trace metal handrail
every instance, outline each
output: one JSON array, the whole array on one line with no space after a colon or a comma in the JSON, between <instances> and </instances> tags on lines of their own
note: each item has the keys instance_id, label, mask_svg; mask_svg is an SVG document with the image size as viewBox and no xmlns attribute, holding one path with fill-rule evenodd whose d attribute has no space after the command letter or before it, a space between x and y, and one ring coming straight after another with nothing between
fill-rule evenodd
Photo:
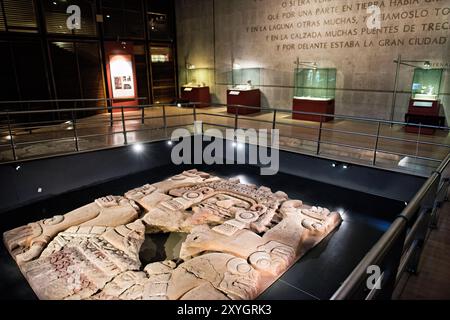
<instances>
[{"instance_id":1,"label":"metal handrail","mask_svg":"<svg viewBox=\"0 0 450 320\"><path fill-rule=\"evenodd\" d=\"M148 100L148 98L146 97L140 97L132 99L116 98L106 98L78 99L65 99L43 100L32 100L10 101L0 101L0 105L5 104L17 104L38 103L49 103L70 102L90 102L111 101L135 101L135 100L139 101Z\"/></svg>"},{"instance_id":2,"label":"metal handrail","mask_svg":"<svg viewBox=\"0 0 450 320\"><path fill-rule=\"evenodd\" d=\"M421 124L421 125L415 123L395 121L391 121L382 119L342 115L308 112L275 108L260 108L242 105L222 104L208 104L208 106L230 107L237 108L253 109L258 110L271 112L275 112L273 111L295 114L320 116L326 118L331 118L348 120L370 122L375 124L380 123L389 125L412 126L419 126L423 128L427 128L441 130L450 131L450 127L442 126L425 125ZM79 108L49 109L41 110L19 111L0 111L0 116L8 115L23 115L47 113L51 113L55 112L59 113L77 111L101 111L105 109L105 107L87 107L85 108ZM110 106L106 108L110 110L131 109L168 106L169 107L192 107L195 109L204 103L179 103L177 104L150 104L131 106Z\"/></svg>"},{"instance_id":3,"label":"metal handrail","mask_svg":"<svg viewBox=\"0 0 450 320\"><path fill-rule=\"evenodd\" d=\"M444 171L450 164L450 153L420 189L399 217L395 219L388 230L384 233L382 237L372 248L366 255L330 299L334 300L351 299L355 293L361 286L368 276L367 271L370 266L375 265L379 265L382 259L401 237L401 234L406 231L407 226L412 220L427 199L433 191L433 190L439 182ZM405 241L407 245L413 242L410 235ZM410 249L404 246L403 251ZM397 279L399 275L395 273ZM413 228L419 228L414 225ZM426 207L430 205L426 203Z\"/></svg>"},{"instance_id":4,"label":"metal handrail","mask_svg":"<svg viewBox=\"0 0 450 320\"><path fill-rule=\"evenodd\" d=\"M376 124L379 122L383 124L390 125L397 125L406 126L404 125L418 126L417 124L406 122L385 120L385 119L363 117L344 115L335 114L331 114L312 112L299 111L295 110L289 110L278 108L270 108L239 105L228 104L214 103L205 104L205 103L196 102L192 103L181 104L179 105L192 106L211 106L224 107L243 108L248 109L259 110L265 112L273 112L275 111L285 113L305 115L310 115L321 116L324 118L333 118L338 119L358 121L369 122ZM432 128L441 130L450 131L450 127L444 126L421 125L422 128Z\"/></svg>"},{"instance_id":5,"label":"metal handrail","mask_svg":"<svg viewBox=\"0 0 450 320\"><path fill-rule=\"evenodd\" d=\"M234 115L213 114L205 112L198 108L203 103L192 102L194 103L170 104L145 104L137 106L112 106L107 108L111 112L109 122L111 127L116 123L120 122L123 129L124 139L126 143L127 133L126 125L128 121L134 121L141 120L143 126L145 121L151 119L162 119L166 128L168 118L193 116L194 121L200 116L205 114L213 116L224 117L234 120L234 129L237 129L239 125L239 120L246 120L272 124L272 129L276 129L279 126L287 126L304 128L316 131L318 138L314 140L310 139L305 139L317 144L317 150L316 155L320 155L321 150L320 145L331 145L373 152L373 158L372 165L377 166L377 153L381 152L389 154L393 154L401 156L409 156L417 159L428 160L439 163L442 159L436 159L419 156L418 151L420 145L428 145L449 149L450 145L424 141L420 141L420 132L417 140L413 140L396 137L390 137L381 134L380 130L382 123L388 124L415 125L403 122L394 122L383 120L359 117L324 114L320 113L296 111L273 108L258 108L250 106L218 104L211 104L214 106L220 106L234 107L236 111ZM16 146L24 143L15 143L13 135L18 130L26 131L37 128L22 127L17 124L13 125L10 120L11 116L20 115L27 115L51 113L72 113L72 123L79 122L71 128L74 131L86 129L86 126L97 124L100 120L78 122L76 115L77 112L88 111L104 111L106 107L91 107L89 108L70 108L43 110L21 111L6 111L0 112L0 117L5 116L9 119L6 128L11 139L9 141L14 161L17 161ZM327 118L335 118L369 122L377 125L378 130L377 134L365 133L326 127L322 121ZM348 144L331 141L322 138L322 132L335 132L350 135L369 137L374 139L375 145L373 148L365 146ZM277 120L277 113L285 113L311 115L320 116L322 120L318 126L311 126L295 123L284 123ZM380 139L396 141L403 141L417 144L417 149L416 154L400 154L392 151L380 150L379 145ZM252 109L256 109L259 111L266 111L274 114L272 121L264 119L258 119L241 116L238 111L239 108ZM176 115L166 114L166 107L188 107L192 108L192 112L188 112L184 114ZM145 109L156 107L162 108L162 115L153 117L145 117ZM132 110L141 111L141 117L126 118L124 113L125 110ZM446 127L431 126L419 125L419 128L430 128L450 131L450 128ZM78 135L75 131L73 135L78 147ZM52 132L51 125L41 126L48 129ZM114 117L114 114L120 115L120 118ZM121 112L114 113L114 109ZM59 128L56 124L57 129L63 130L63 128ZM36 143L47 141L34 141Z\"/></svg>"}]
</instances>

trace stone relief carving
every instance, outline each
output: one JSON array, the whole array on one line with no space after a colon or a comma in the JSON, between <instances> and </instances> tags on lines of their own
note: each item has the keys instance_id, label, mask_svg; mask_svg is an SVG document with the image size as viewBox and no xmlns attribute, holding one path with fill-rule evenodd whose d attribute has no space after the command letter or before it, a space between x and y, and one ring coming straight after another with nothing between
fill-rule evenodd
<instances>
[{"instance_id":1,"label":"stone relief carving","mask_svg":"<svg viewBox=\"0 0 450 320\"><path fill-rule=\"evenodd\" d=\"M108 299L137 300L213 299L217 300L240 299L255 299L309 249L313 247L339 225L342 220L339 214L320 207L308 206L297 200L290 200L284 192L273 193L269 188L242 184L236 179L225 180L196 170L190 170L158 183L145 185L127 192L122 196L109 196L97 199L92 203L68 213L32 223L4 233L4 243L33 289L40 299ZM189 234L183 244L177 261L163 261L142 265L139 254L147 233L185 232Z\"/></svg>"}]
</instances>

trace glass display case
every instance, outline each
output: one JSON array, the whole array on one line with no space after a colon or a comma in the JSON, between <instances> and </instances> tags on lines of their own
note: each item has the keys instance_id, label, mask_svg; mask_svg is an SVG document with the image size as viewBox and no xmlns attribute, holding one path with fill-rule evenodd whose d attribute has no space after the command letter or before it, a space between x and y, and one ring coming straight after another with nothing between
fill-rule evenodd
<instances>
[{"instance_id":1,"label":"glass display case","mask_svg":"<svg viewBox=\"0 0 450 320\"><path fill-rule=\"evenodd\" d=\"M332 68L297 68L295 71L295 87L294 94L295 98L301 99L322 100L329 100L335 98L336 80L337 70Z\"/></svg>"},{"instance_id":2,"label":"glass display case","mask_svg":"<svg viewBox=\"0 0 450 320\"><path fill-rule=\"evenodd\" d=\"M233 89L240 90L251 90L262 85L262 75L261 68L234 68L232 71L232 81Z\"/></svg>"},{"instance_id":3,"label":"glass display case","mask_svg":"<svg viewBox=\"0 0 450 320\"><path fill-rule=\"evenodd\" d=\"M184 78L183 76L184 82L183 87L209 87L213 86L214 82L214 69L210 68L194 68L190 69L185 69L184 72Z\"/></svg>"},{"instance_id":4,"label":"glass display case","mask_svg":"<svg viewBox=\"0 0 450 320\"><path fill-rule=\"evenodd\" d=\"M433 101L438 100L442 78L443 73L443 69L428 69L416 68L414 71L414 75L412 89L412 99L417 100L424 100Z\"/></svg>"}]
</instances>

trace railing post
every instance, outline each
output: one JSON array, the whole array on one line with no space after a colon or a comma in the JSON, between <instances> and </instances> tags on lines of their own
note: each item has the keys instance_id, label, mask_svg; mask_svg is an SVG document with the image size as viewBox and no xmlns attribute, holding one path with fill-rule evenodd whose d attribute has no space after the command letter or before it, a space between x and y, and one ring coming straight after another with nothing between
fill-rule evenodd
<instances>
[{"instance_id":1,"label":"railing post","mask_svg":"<svg viewBox=\"0 0 450 320\"><path fill-rule=\"evenodd\" d=\"M72 110L72 123L74 138L76 150L77 152L81 151L79 149L79 144L77 130L77 126L75 112L76 111ZM76 102L74 103L75 107L74 109L76 110Z\"/></svg>"},{"instance_id":2,"label":"railing post","mask_svg":"<svg viewBox=\"0 0 450 320\"><path fill-rule=\"evenodd\" d=\"M194 122L198 121L197 120L196 103L195 105L194 103L193 108L193 112Z\"/></svg>"},{"instance_id":3,"label":"railing post","mask_svg":"<svg viewBox=\"0 0 450 320\"><path fill-rule=\"evenodd\" d=\"M395 110L397 97L398 85L399 75L402 57L403 56L399 55L396 62L397 62L396 69L394 84L394 87L392 99L392 103L390 119L391 123L391 128L393 127L393 123L395 115Z\"/></svg>"},{"instance_id":4,"label":"railing post","mask_svg":"<svg viewBox=\"0 0 450 320\"><path fill-rule=\"evenodd\" d=\"M275 130L276 128L276 122L277 114L277 110L274 110L273 118L272 129Z\"/></svg>"},{"instance_id":5,"label":"railing post","mask_svg":"<svg viewBox=\"0 0 450 320\"><path fill-rule=\"evenodd\" d=\"M271 138L271 145L273 145L274 130L276 130L276 122L277 114L277 110L274 110L273 119L272 125Z\"/></svg>"},{"instance_id":6,"label":"railing post","mask_svg":"<svg viewBox=\"0 0 450 320\"><path fill-rule=\"evenodd\" d=\"M111 105L110 112L110 126L113 127L114 121L113 115L114 111L114 109Z\"/></svg>"},{"instance_id":7,"label":"railing post","mask_svg":"<svg viewBox=\"0 0 450 320\"><path fill-rule=\"evenodd\" d=\"M121 109L122 121L123 132L124 138L124 144L126 145L128 144L127 137L126 125L124 112L124 108L122 105Z\"/></svg>"},{"instance_id":8,"label":"railing post","mask_svg":"<svg viewBox=\"0 0 450 320\"><path fill-rule=\"evenodd\" d=\"M379 139L381 128L381 122L378 122L377 134L376 139L374 150L373 163L372 161L373 166L376 166L377 154L378 147L379 143Z\"/></svg>"},{"instance_id":9,"label":"railing post","mask_svg":"<svg viewBox=\"0 0 450 320\"><path fill-rule=\"evenodd\" d=\"M234 130L236 131L238 128L238 108L236 105L235 110L235 117Z\"/></svg>"},{"instance_id":10,"label":"railing post","mask_svg":"<svg viewBox=\"0 0 450 320\"><path fill-rule=\"evenodd\" d=\"M10 138L11 149L12 151L14 161L18 160L17 159L17 158L14 141L13 135L11 127L11 121L9 111L7 114L8 130Z\"/></svg>"},{"instance_id":11,"label":"railing post","mask_svg":"<svg viewBox=\"0 0 450 320\"><path fill-rule=\"evenodd\" d=\"M423 249L430 224L431 214L431 209L427 209L422 213L424 216L423 220L419 228L415 241L410 246L415 246L413 256L409 261L406 268L408 272L414 274L418 272L418 268Z\"/></svg>"},{"instance_id":12,"label":"railing post","mask_svg":"<svg viewBox=\"0 0 450 320\"><path fill-rule=\"evenodd\" d=\"M166 112L166 108L165 104L162 105L163 111L163 119L164 133L165 139L167 136L167 121Z\"/></svg>"},{"instance_id":13,"label":"railing post","mask_svg":"<svg viewBox=\"0 0 450 320\"><path fill-rule=\"evenodd\" d=\"M323 121L323 117L321 114L320 119L320 123L318 136L317 145L316 155L319 155L320 153L320 148L322 136Z\"/></svg>"},{"instance_id":14,"label":"railing post","mask_svg":"<svg viewBox=\"0 0 450 320\"><path fill-rule=\"evenodd\" d=\"M439 190L438 190L436 198L434 203L432 212L431 217L430 228L432 229L436 229L438 228L439 218L439 212L442 207L442 205L447 199L449 185L449 181L450 181L448 178L444 178L443 180L442 178L442 184Z\"/></svg>"},{"instance_id":15,"label":"railing post","mask_svg":"<svg viewBox=\"0 0 450 320\"><path fill-rule=\"evenodd\" d=\"M144 125L145 125L145 107L141 105L141 124Z\"/></svg>"},{"instance_id":16,"label":"railing post","mask_svg":"<svg viewBox=\"0 0 450 320\"><path fill-rule=\"evenodd\" d=\"M417 137L416 150L416 159L418 159L419 155L419 149L421 133L422 128L422 124L420 122L419 124L419 128Z\"/></svg>"}]
</instances>

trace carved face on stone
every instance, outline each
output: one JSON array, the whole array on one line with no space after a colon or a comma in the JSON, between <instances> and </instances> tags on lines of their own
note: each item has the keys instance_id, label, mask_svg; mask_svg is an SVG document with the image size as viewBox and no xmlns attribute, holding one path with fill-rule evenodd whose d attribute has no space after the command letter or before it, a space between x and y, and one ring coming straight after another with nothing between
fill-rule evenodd
<instances>
[{"instance_id":1,"label":"carved face on stone","mask_svg":"<svg viewBox=\"0 0 450 320\"><path fill-rule=\"evenodd\" d=\"M227 194L217 194L203 201L199 204L192 207L193 211L199 213L201 212L215 215L225 220L233 218L236 212L248 209L252 206L252 203Z\"/></svg>"}]
</instances>

